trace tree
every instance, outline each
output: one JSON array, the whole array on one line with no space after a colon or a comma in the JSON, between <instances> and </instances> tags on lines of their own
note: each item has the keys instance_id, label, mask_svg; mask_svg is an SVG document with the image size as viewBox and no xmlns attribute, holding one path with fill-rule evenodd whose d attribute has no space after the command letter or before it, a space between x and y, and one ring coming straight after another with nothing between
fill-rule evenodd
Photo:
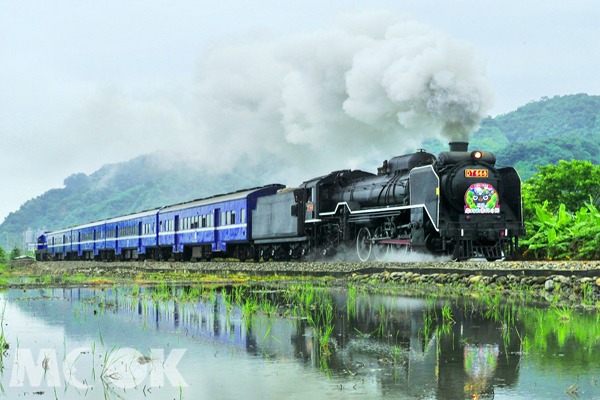
<instances>
[{"instance_id":1,"label":"tree","mask_svg":"<svg viewBox=\"0 0 600 400\"><path fill-rule=\"evenodd\" d=\"M0 249L0 263L2 263L6 261L6 254L3 248L1 246Z\"/></svg>"},{"instance_id":2,"label":"tree","mask_svg":"<svg viewBox=\"0 0 600 400\"><path fill-rule=\"evenodd\" d=\"M10 253L10 259L13 260L20 256L21 255L21 251L15 244L15 246Z\"/></svg>"},{"instance_id":3,"label":"tree","mask_svg":"<svg viewBox=\"0 0 600 400\"><path fill-rule=\"evenodd\" d=\"M532 178L527 181L527 186L524 191L523 199L525 207L532 207L530 203L535 202L541 204L548 200L548 211L555 213L563 203L567 211L575 212L590 202L597 206L600 200L600 168L588 161L573 160L569 162L562 160L556 165L547 165L539 167L539 171Z\"/></svg>"}]
</instances>

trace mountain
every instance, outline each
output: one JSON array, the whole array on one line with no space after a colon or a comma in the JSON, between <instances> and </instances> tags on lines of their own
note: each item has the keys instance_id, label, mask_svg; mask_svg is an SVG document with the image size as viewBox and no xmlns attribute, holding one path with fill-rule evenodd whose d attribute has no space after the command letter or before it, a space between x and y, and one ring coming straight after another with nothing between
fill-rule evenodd
<instances>
[{"instance_id":1,"label":"mountain","mask_svg":"<svg viewBox=\"0 0 600 400\"><path fill-rule=\"evenodd\" d=\"M27 202L17 211L10 214L0 226L0 237L4 238L7 234L12 240L11 246L22 242L22 232L25 227L55 229L161 206L265 184L264 177L266 165L227 173L210 174L197 170L192 170L183 163L159 164L156 156L146 155L118 164L106 165L89 176L81 173L72 175L64 180L65 188L51 190ZM469 148L495 152L498 166L514 165L524 180L530 178L537 170L536 165L554 164L561 160L580 159L600 163L600 96L578 95L544 97L538 101L529 103L512 112L483 120L480 129L472 135ZM423 143L422 147L435 154L447 149L447 144L439 140L431 140Z\"/></svg>"},{"instance_id":2,"label":"mountain","mask_svg":"<svg viewBox=\"0 0 600 400\"><path fill-rule=\"evenodd\" d=\"M587 160L596 164L600 163L600 96L590 96L586 94L556 96L552 98L544 97L538 101L529 103L512 112L483 120L479 130L472 135L469 148L495 152L498 166L516 166L523 180L530 179L537 171L536 165L556 164L559 160ZM431 140L422 145L428 150L433 149L434 154L442 150L447 150L447 145L438 140Z\"/></svg>"}]
</instances>

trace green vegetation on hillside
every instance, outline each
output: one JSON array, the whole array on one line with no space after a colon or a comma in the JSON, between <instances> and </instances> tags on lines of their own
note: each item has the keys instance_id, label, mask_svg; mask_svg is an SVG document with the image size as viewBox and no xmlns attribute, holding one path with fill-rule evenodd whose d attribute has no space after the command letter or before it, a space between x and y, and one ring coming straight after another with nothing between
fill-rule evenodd
<instances>
[{"instance_id":1,"label":"green vegetation on hillside","mask_svg":"<svg viewBox=\"0 0 600 400\"><path fill-rule=\"evenodd\" d=\"M471 136L469 149L473 150L492 151L497 157L497 164L503 166L514 166L519 172L523 180L531 178L537 171L536 166L555 164L561 160L586 160L596 164L600 162L600 96L590 96L585 93L567 96L545 97L536 102L531 102L512 112L492 118L488 117L482 121L480 129ZM423 143L422 147L435 154L448 149L447 143L437 140L428 140Z\"/></svg>"}]
</instances>

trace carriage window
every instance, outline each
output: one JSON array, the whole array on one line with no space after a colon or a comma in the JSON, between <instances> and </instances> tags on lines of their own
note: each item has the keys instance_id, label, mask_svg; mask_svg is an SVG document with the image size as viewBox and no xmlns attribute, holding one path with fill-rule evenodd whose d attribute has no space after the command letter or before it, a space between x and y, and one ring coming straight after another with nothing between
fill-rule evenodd
<instances>
[{"instance_id":1,"label":"carriage window","mask_svg":"<svg viewBox=\"0 0 600 400\"><path fill-rule=\"evenodd\" d=\"M243 208L241 210L241 221L239 222L243 223L241 224L246 223L246 210L247 209Z\"/></svg>"},{"instance_id":2,"label":"carriage window","mask_svg":"<svg viewBox=\"0 0 600 400\"><path fill-rule=\"evenodd\" d=\"M236 220L235 222L235 218L236 214L235 211L232 211L231 213L231 217L230 222L232 225L235 224Z\"/></svg>"}]
</instances>

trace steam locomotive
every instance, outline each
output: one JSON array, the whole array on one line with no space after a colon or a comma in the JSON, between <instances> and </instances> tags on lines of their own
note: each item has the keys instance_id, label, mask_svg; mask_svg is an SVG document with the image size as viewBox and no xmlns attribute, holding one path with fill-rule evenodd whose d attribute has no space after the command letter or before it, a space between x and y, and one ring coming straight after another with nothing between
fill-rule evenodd
<instances>
[{"instance_id":1,"label":"steam locomotive","mask_svg":"<svg viewBox=\"0 0 600 400\"><path fill-rule=\"evenodd\" d=\"M442 152L436 157L422 150L385 161L375 174L360 171L342 170L303 183L300 187L289 192L260 198L254 211L253 242L262 258L299 257L317 251L323 255L345 249L353 249L361 261L384 260L391 250L416 251L449 256L458 261L481 256L491 261L512 255L518 247L518 236L525 234L521 200L521 180L513 167L495 168L496 157L492 154L479 151L468 152L468 142L451 142L449 151Z\"/></svg>"},{"instance_id":2,"label":"steam locomotive","mask_svg":"<svg viewBox=\"0 0 600 400\"><path fill-rule=\"evenodd\" d=\"M401 252L415 251L449 256L458 261L482 256L491 261L512 255L518 247L518 237L524 233L521 197L521 180L513 167L495 168L495 155L478 151L469 152L467 142L451 142L450 149L435 156L422 150L385 161L375 174L357 170L340 170L305 182L295 189L280 185L270 185L159 208L46 233L38 238L36 257L40 260L69 260L73 259L106 260L118 259L195 260L223 257L283 260L292 258L325 257L338 253L357 256L361 261L384 260L390 251Z\"/></svg>"}]
</instances>

